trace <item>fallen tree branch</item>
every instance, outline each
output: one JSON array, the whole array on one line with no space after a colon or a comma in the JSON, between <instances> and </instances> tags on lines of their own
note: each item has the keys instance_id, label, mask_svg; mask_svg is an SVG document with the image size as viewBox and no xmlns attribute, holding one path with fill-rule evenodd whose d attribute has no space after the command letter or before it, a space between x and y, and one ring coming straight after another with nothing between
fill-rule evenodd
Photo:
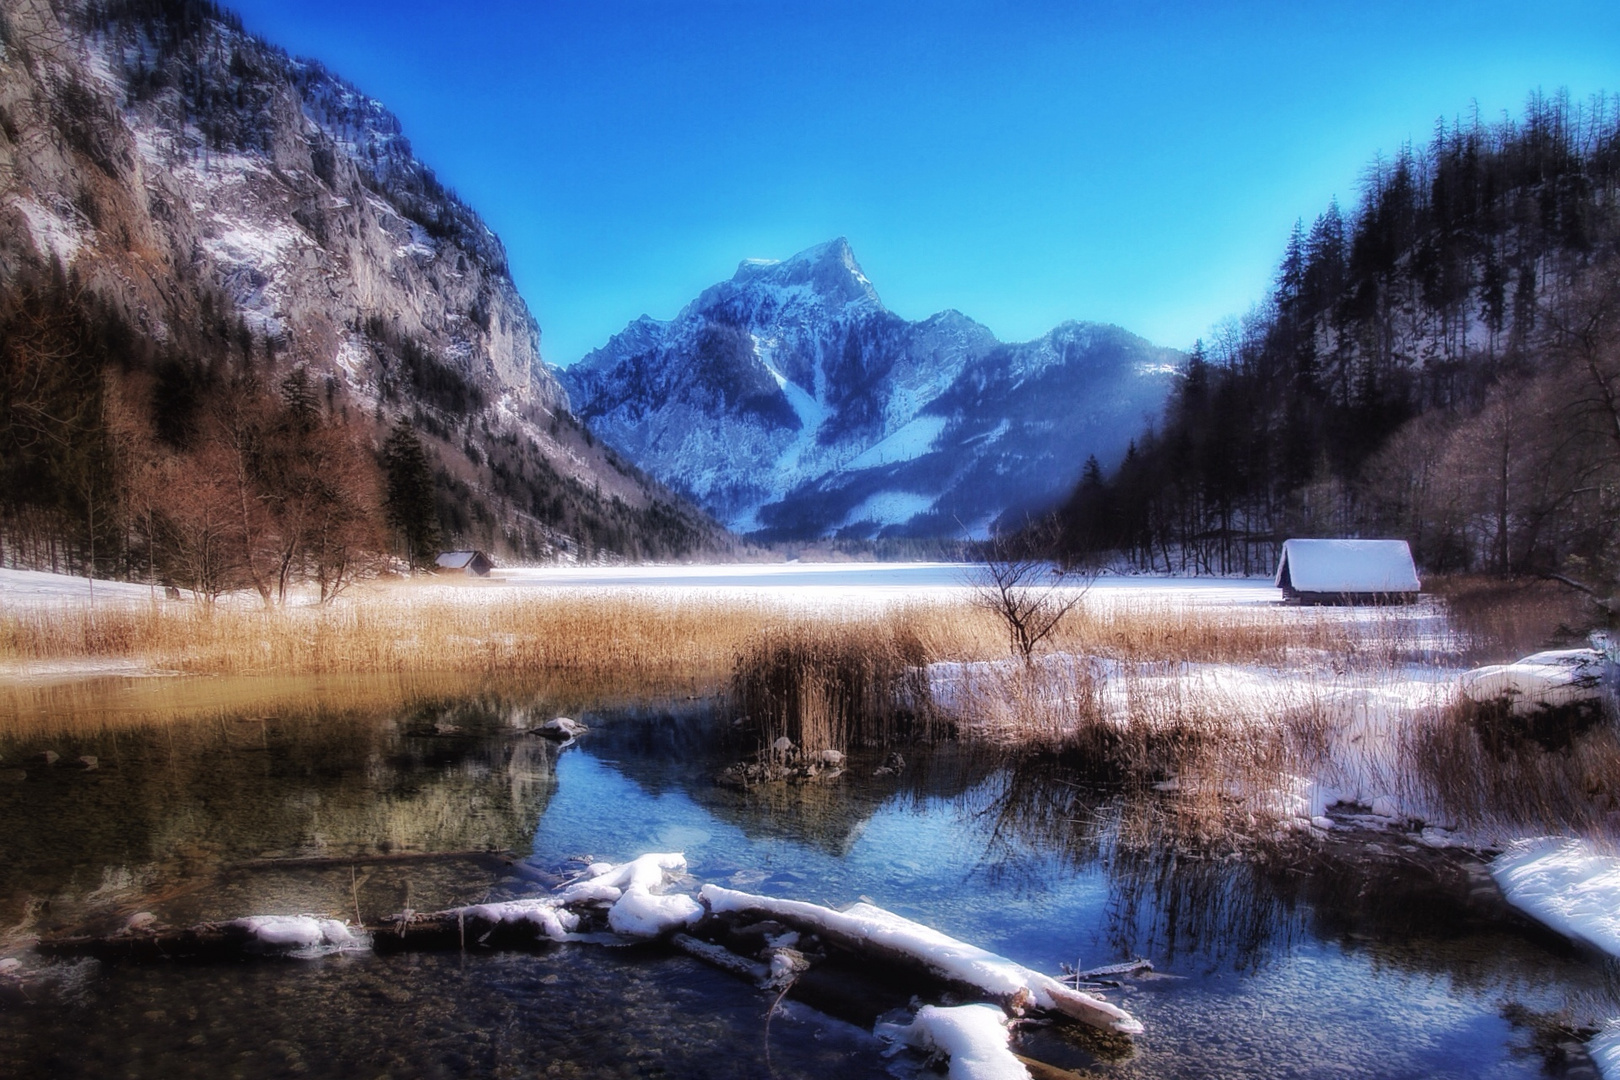
<instances>
[{"instance_id":1,"label":"fallen tree branch","mask_svg":"<svg viewBox=\"0 0 1620 1080\"><path fill-rule=\"evenodd\" d=\"M773 919L859 956L924 972L935 978L966 987L1016 1014L1032 1008L1061 1014L1095 1027L1121 1034L1140 1034L1142 1025L1122 1009L1022 965L875 906L860 902L841 912L810 903L757 896L709 884L702 887L699 895L710 910Z\"/></svg>"}]
</instances>

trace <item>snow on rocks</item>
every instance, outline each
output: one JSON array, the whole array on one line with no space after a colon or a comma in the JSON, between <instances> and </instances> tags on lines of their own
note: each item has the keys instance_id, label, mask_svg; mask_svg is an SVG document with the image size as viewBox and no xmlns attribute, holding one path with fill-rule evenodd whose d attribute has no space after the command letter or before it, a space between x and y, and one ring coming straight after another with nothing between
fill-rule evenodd
<instances>
[{"instance_id":1,"label":"snow on rocks","mask_svg":"<svg viewBox=\"0 0 1620 1080\"><path fill-rule=\"evenodd\" d=\"M586 726L574 719L563 716L558 716L546 722L536 729L535 733L552 740L561 742L574 740L588 731Z\"/></svg>"},{"instance_id":2,"label":"snow on rocks","mask_svg":"<svg viewBox=\"0 0 1620 1080\"><path fill-rule=\"evenodd\" d=\"M1570 649L1540 652L1506 665L1494 665L1471 670L1461 676L1460 685L1465 696L1479 704L1507 698L1513 715L1527 715L1543 709L1558 708L1599 698L1610 665L1603 653L1593 649Z\"/></svg>"},{"instance_id":3,"label":"snow on rocks","mask_svg":"<svg viewBox=\"0 0 1620 1080\"><path fill-rule=\"evenodd\" d=\"M1017 1010L1030 1007L1062 1013L1094 1026L1128 1035L1142 1032L1142 1025L1123 1010L1089 994L1065 986L1056 979L871 904L858 903L841 912L807 902L770 898L705 884L699 895L711 912L767 916L862 954L921 967L937 976L976 988L1005 1007Z\"/></svg>"},{"instance_id":4,"label":"snow on rocks","mask_svg":"<svg viewBox=\"0 0 1620 1080\"><path fill-rule=\"evenodd\" d=\"M1570 838L1544 837L1515 841L1491 863L1491 872L1509 903L1555 931L1620 959L1620 856L1601 854L1590 841Z\"/></svg>"},{"instance_id":5,"label":"snow on rocks","mask_svg":"<svg viewBox=\"0 0 1620 1080\"><path fill-rule=\"evenodd\" d=\"M231 921L226 927L247 934L263 951L280 953L299 958L313 958L341 952L363 951L369 948L369 941L363 932L356 932L340 920L305 915L301 916L255 916Z\"/></svg>"},{"instance_id":6,"label":"snow on rocks","mask_svg":"<svg viewBox=\"0 0 1620 1080\"><path fill-rule=\"evenodd\" d=\"M1009 1047L1008 1019L1001 1009L989 1005L975 1004L952 1007L922 1006L910 1026L880 1025L879 1034L891 1037L921 1050L949 1056L948 1077L952 1080L1028 1080L1029 1072Z\"/></svg>"}]
</instances>

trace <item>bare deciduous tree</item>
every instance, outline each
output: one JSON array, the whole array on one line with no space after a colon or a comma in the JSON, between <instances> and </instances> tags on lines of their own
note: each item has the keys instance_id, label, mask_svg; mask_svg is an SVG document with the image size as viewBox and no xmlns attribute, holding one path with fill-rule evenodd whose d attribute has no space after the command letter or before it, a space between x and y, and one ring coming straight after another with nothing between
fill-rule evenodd
<instances>
[{"instance_id":1,"label":"bare deciduous tree","mask_svg":"<svg viewBox=\"0 0 1620 1080\"><path fill-rule=\"evenodd\" d=\"M1053 539L1038 527L1013 536L996 532L977 546L978 561L971 579L974 605L995 615L1008 631L1010 649L1023 660L1026 667L1032 667L1034 653L1058 628L1064 618L1081 602L1097 574L1090 566L1063 566L1049 560L1044 553L1054 550Z\"/></svg>"}]
</instances>

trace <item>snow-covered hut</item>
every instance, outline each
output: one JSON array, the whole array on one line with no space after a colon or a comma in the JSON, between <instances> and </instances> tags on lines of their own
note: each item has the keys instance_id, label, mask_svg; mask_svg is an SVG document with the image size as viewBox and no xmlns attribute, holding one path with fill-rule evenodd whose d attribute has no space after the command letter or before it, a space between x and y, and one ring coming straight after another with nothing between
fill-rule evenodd
<instances>
[{"instance_id":1,"label":"snow-covered hut","mask_svg":"<svg viewBox=\"0 0 1620 1080\"><path fill-rule=\"evenodd\" d=\"M1322 539L1288 539L1284 544L1274 582L1288 598L1311 604L1338 603L1350 604L1410 602L1422 588L1406 540Z\"/></svg>"},{"instance_id":2,"label":"snow-covered hut","mask_svg":"<svg viewBox=\"0 0 1620 1080\"><path fill-rule=\"evenodd\" d=\"M436 560L437 571L441 573L463 573L469 576L485 577L494 569L495 564L487 554L477 550L444 552Z\"/></svg>"}]
</instances>

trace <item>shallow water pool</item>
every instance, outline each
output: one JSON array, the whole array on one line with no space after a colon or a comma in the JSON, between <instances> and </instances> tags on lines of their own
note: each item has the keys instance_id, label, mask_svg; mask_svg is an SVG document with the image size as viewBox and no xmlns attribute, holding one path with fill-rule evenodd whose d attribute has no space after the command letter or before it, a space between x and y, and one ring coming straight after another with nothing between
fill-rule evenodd
<instances>
[{"instance_id":1,"label":"shallow water pool","mask_svg":"<svg viewBox=\"0 0 1620 1080\"><path fill-rule=\"evenodd\" d=\"M837 781L739 791L714 785L724 724L705 704L582 710L591 734L562 752L526 731L559 702L521 689L460 687L337 706L317 694L240 711L225 705L164 724L131 717L30 726L31 735L0 740L0 924L22 972L0 980L0 1073L9 1076L558 1076L803 1077L912 1075L924 1066L909 1054L888 1057L870 1031L790 1000L769 1019L772 997L657 946L561 946L532 953L443 953L199 964L116 965L38 961L23 946L28 934L114 927L139 910L175 925L254 914L313 912L366 919L530 892L540 887L480 851L507 849L545 869L577 855L619 861L652 850L684 850L694 879L839 906L864 898L1048 972L1147 957L1156 972L1105 991L1147 1026L1133 1043L1034 1029L1025 1048L1091 1077L1510 1077L1584 1074L1591 1066L1573 1032L1617 1010L1606 968L1510 916L1478 864L1420 849L1399 835L1241 858L1166 830L1159 799L1084 788L1039 763L981 760L959 745L912 752L898 775L871 776L875 762L857 757Z\"/></svg>"}]
</instances>

